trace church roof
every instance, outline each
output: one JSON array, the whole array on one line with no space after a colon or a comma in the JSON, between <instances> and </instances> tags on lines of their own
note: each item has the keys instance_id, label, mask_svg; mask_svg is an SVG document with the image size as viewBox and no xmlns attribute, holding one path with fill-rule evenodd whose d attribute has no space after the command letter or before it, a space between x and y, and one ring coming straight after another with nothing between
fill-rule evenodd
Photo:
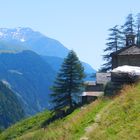
<instances>
[{"instance_id":1,"label":"church roof","mask_svg":"<svg viewBox=\"0 0 140 140\"><path fill-rule=\"evenodd\" d=\"M136 55L140 54L140 47L139 47L135 45L129 47L125 47L111 54L111 56L116 55Z\"/></svg>"},{"instance_id":2,"label":"church roof","mask_svg":"<svg viewBox=\"0 0 140 140\"><path fill-rule=\"evenodd\" d=\"M83 92L81 96L94 96L99 97L104 95L104 92L100 91L101 92L97 91L92 91L88 92Z\"/></svg>"}]
</instances>

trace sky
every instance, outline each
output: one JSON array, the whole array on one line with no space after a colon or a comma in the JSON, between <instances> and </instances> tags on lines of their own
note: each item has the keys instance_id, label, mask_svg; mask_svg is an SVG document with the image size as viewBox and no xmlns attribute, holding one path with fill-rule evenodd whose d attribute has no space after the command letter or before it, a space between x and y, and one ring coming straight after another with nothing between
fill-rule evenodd
<instances>
[{"instance_id":1,"label":"sky","mask_svg":"<svg viewBox=\"0 0 140 140\"><path fill-rule=\"evenodd\" d=\"M12 28L19 27L29 27L36 31L38 31L51 38L53 38L59 41L66 47L69 49L73 49L81 60L86 62L90 64L94 69L98 70L103 63L102 55L104 54L103 50L106 46L105 47L106 40L108 37L108 29L113 27L117 24L118 25L122 25L125 21L125 19L129 13L136 14L140 12L140 0L0 0L0 27Z\"/></svg>"}]
</instances>

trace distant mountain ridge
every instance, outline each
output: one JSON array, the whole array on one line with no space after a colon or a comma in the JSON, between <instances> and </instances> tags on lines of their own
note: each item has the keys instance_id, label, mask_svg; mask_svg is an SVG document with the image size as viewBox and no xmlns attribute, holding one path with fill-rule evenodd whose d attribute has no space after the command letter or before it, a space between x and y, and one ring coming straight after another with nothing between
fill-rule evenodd
<instances>
[{"instance_id":1,"label":"distant mountain ridge","mask_svg":"<svg viewBox=\"0 0 140 140\"><path fill-rule=\"evenodd\" d=\"M46 62L52 66L52 67L56 72L57 73L59 71L62 64L64 60L63 58L52 56L42 56L42 57ZM93 74L96 73L96 70L95 70L88 64L84 62L81 62L84 68L84 73L85 71L86 76L85 80L95 80L95 78L93 78Z\"/></svg>"},{"instance_id":2,"label":"distant mountain ridge","mask_svg":"<svg viewBox=\"0 0 140 140\"><path fill-rule=\"evenodd\" d=\"M30 28L26 27L19 27L17 28L12 28L14 29L6 28L0 28L0 50L12 50L16 51L27 50L31 50L35 52L40 55L45 56L47 56L60 57L57 59L61 58L65 58L69 51L65 46L58 41L54 39L47 37L39 32L35 31ZM88 67L89 71L90 69L89 73L93 72L91 66L87 66L85 63L84 65Z\"/></svg>"},{"instance_id":3,"label":"distant mountain ridge","mask_svg":"<svg viewBox=\"0 0 140 140\"><path fill-rule=\"evenodd\" d=\"M35 52L40 55L45 56L53 56L52 60L55 57L55 60L58 61L60 60L61 58L65 58L70 50L65 47L65 46L58 41L54 39L47 37L39 32L35 31L30 28L26 27L28 28L23 27L20 27L11 29L7 28L0 28L0 50L12 50L16 51L27 50L31 50ZM86 73L95 73L95 71L89 64L85 63L83 63L84 66L86 70ZM56 59L57 57L59 60L57 60Z\"/></svg>"},{"instance_id":4,"label":"distant mountain ridge","mask_svg":"<svg viewBox=\"0 0 140 140\"><path fill-rule=\"evenodd\" d=\"M12 46L17 45L15 46L20 46L20 48L15 48L18 49L26 49L31 50L39 54L39 55L56 56L61 57L65 57L67 54L69 50L65 47L58 41L54 39L47 37L39 32L35 31L34 31L30 28L25 28L20 27L11 29L7 28L0 28L0 41L4 43L6 42L7 43L11 44ZM13 49L15 49L14 47Z\"/></svg>"}]
</instances>

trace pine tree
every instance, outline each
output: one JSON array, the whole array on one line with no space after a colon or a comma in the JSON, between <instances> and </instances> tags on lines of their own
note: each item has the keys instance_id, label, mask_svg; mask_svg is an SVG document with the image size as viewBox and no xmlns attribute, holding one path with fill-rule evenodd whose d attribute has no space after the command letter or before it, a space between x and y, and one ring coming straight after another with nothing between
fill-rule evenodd
<instances>
[{"instance_id":1,"label":"pine tree","mask_svg":"<svg viewBox=\"0 0 140 140\"><path fill-rule=\"evenodd\" d=\"M127 16L126 21L122 27L124 35L128 35L136 33L135 32L135 23L134 18L132 13L131 13Z\"/></svg>"},{"instance_id":2,"label":"pine tree","mask_svg":"<svg viewBox=\"0 0 140 140\"><path fill-rule=\"evenodd\" d=\"M52 96L52 103L54 103L54 110L58 110L63 108L66 107L73 108L74 104L73 100L72 98L73 94L78 93L82 91L83 83L84 73L84 69L75 52L74 51L70 51L68 55L65 59L58 74L56 79L54 83L54 85L52 89L53 92L51 96Z\"/></svg>"},{"instance_id":3,"label":"pine tree","mask_svg":"<svg viewBox=\"0 0 140 140\"><path fill-rule=\"evenodd\" d=\"M104 71L105 72L111 70L112 66L112 64L111 53L115 52L120 49L124 46L124 41L122 40L124 40L122 36L122 33L119 29L117 24L116 26L113 26L115 27L109 29L109 30L111 33L109 34L109 38L107 40L108 42L106 44L107 48L105 49L104 50L105 54L106 53L103 57L103 58L106 62L105 65L104 63L100 71Z\"/></svg>"}]
</instances>

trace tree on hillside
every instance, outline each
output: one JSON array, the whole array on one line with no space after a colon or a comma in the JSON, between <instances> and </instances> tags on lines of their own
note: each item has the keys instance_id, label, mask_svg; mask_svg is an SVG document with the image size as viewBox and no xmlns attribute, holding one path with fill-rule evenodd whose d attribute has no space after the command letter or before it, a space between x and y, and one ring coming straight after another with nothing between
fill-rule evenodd
<instances>
[{"instance_id":1,"label":"tree on hillside","mask_svg":"<svg viewBox=\"0 0 140 140\"><path fill-rule=\"evenodd\" d=\"M52 103L54 103L54 110L59 110L65 107L69 107L70 109L74 107L74 102L72 98L73 94L78 93L82 91L83 83L84 73L84 69L75 52L74 51L70 51L67 57L65 58L60 70L54 83L54 86L52 88L53 93L52 94Z\"/></svg>"},{"instance_id":2,"label":"tree on hillside","mask_svg":"<svg viewBox=\"0 0 140 140\"><path fill-rule=\"evenodd\" d=\"M106 63L102 65L102 67L100 71L104 71L105 72L111 70L112 65L111 64L112 62L111 57L111 53L115 52L123 47L123 43L124 43L122 35L122 33L119 29L117 24L116 26L113 26L115 27L109 29L109 30L111 33L109 34L109 38L107 40L108 42L106 44L107 48L105 49L104 50L105 54L106 53L103 57L103 58L106 62Z\"/></svg>"}]
</instances>

